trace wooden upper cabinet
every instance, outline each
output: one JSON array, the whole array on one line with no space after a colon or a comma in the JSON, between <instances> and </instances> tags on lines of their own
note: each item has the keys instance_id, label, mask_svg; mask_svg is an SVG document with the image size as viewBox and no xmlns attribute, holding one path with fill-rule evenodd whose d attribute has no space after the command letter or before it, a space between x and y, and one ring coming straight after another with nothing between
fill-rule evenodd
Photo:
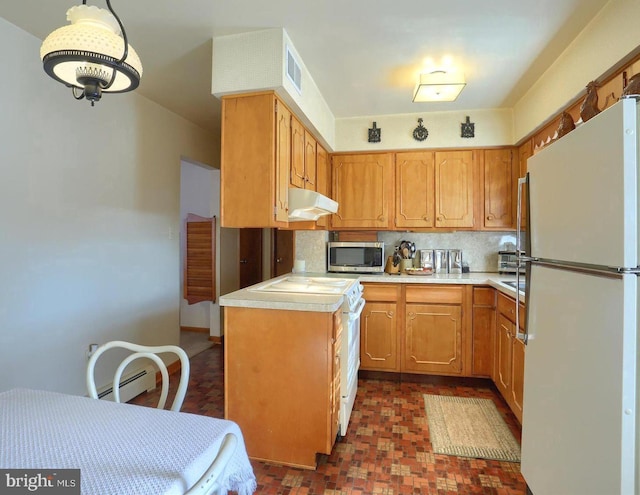
<instances>
[{"instance_id":1,"label":"wooden upper cabinet","mask_svg":"<svg viewBox=\"0 0 640 495\"><path fill-rule=\"evenodd\" d=\"M513 229L515 226L516 204L515 194L517 190L517 168L514 162L514 154L512 148L485 150L483 158L482 186L484 191L482 229Z\"/></svg>"},{"instance_id":2,"label":"wooden upper cabinet","mask_svg":"<svg viewBox=\"0 0 640 495\"><path fill-rule=\"evenodd\" d=\"M434 182L434 152L403 152L396 154L395 160L396 182L396 195L395 226L399 228L432 228L434 224L435 187Z\"/></svg>"},{"instance_id":3,"label":"wooden upper cabinet","mask_svg":"<svg viewBox=\"0 0 640 495\"><path fill-rule=\"evenodd\" d=\"M525 177L528 170L528 160L533 154L533 147L532 140L528 140L518 148L519 172L519 177ZM527 205L526 193L523 190L521 200L521 212L522 210L521 228L526 227L527 217L526 205ZM517 203L517 189L518 185L516 185L515 199Z\"/></svg>"},{"instance_id":4,"label":"wooden upper cabinet","mask_svg":"<svg viewBox=\"0 0 640 495\"><path fill-rule=\"evenodd\" d=\"M314 137L309 132L305 131L304 134L304 189L317 190L317 143Z\"/></svg>"},{"instance_id":5,"label":"wooden upper cabinet","mask_svg":"<svg viewBox=\"0 0 640 495\"><path fill-rule=\"evenodd\" d=\"M287 225L288 193L291 140L290 127L291 113L271 92L247 95L237 95L224 97L222 101L221 170L221 227L281 227Z\"/></svg>"},{"instance_id":6,"label":"wooden upper cabinet","mask_svg":"<svg viewBox=\"0 0 640 495\"><path fill-rule=\"evenodd\" d=\"M329 156L326 150L318 143L316 143L316 190L321 194L330 197L329 178ZM318 227L327 230L329 229L330 215L326 215L319 218L316 223Z\"/></svg>"},{"instance_id":7,"label":"wooden upper cabinet","mask_svg":"<svg viewBox=\"0 0 640 495\"><path fill-rule=\"evenodd\" d=\"M288 222L288 203L289 173L291 161L291 128L292 114L283 104L276 104L276 151L275 176L276 183L275 206L275 217L277 222Z\"/></svg>"},{"instance_id":8,"label":"wooden upper cabinet","mask_svg":"<svg viewBox=\"0 0 640 495\"><path fill-rule=\"evenodd\" d=\"M474 209L475 205L474 188L474 151L444 151L435 153L435 226L442 228L474 228Z\"/></svg>"},{"instance_id":9,"label":"wooden upper cabinet","mask_svg":"<svg viewBox=\"0 0 640 495\"><path fill-rule=\"evenodd\" d=\"M293 116L291 119L291 156L290 179L291 186L302 188L305 188L305 130L301 123Z\"/></svg>"},{"instance_id":10,"label":"wooden upper cabinet","mask_svg":"<svg viewBox=\"0 0 640 495\"><path fill-rule=\"evenodd\" d=\"M290 181L291 186L305 189L316 190L317 186L316 155L316 140L293 115L291 121L291 154Z\"/></svg>"},{"instance_id":11,"label":"wooden upper cabinet","mask_svg":"<svg viewBox=\"0 0 640 495\"><path fill-rule=\"evenodd\" d=\"M331 226L336 229L347 228L357 229L362 228L386 230L393 228L391 220L394 202L394 178L393 155L389 153L372 154L334 155L332 159L332 195L334 200L338 202L338 210L336 214L332 215Z\"/></svg>"}]
</instances>

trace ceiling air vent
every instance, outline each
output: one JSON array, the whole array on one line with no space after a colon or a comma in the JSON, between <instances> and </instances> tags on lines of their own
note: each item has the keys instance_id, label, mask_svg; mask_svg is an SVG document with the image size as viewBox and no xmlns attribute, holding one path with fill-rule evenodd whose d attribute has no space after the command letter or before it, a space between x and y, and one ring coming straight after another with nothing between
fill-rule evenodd
<instances>
[{"instance_id":1,"label":"ceiling air vent","mask_svg":"<svg viewBox=\"0 0 640 495\"><path fill-rule=\"evenodd\" d=\"M301 84L301 71L300 66L287 45L286 54L287 52L286 72L288 77L295 87L300 94L302 93Z\"/></svg>"}]
</instances>

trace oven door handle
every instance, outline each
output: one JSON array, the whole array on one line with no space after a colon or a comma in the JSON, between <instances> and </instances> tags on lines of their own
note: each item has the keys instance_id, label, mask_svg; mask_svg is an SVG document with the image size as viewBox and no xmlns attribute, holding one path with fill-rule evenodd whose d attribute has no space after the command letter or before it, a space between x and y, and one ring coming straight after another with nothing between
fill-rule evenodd
<instances>
[{"instance_id":1,"label":"oven door handle","mask_svg":"<svg viewBox=\"0 0 640 495\"><path fill-rule=\"evenodd\" d=\"M352 320L359 318L364 309L366 303L365 299L361 298L358 303L355 310L348 313L349 315L349 319Z\"/></svg>"}]
</instances>

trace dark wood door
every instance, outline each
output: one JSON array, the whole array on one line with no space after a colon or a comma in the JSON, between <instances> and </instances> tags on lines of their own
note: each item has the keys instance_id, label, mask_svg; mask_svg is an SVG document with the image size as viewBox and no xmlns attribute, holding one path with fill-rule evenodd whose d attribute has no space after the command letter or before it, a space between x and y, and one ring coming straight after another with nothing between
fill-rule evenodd
<instances>
[{"instance_id":1,"label":"dark wood door","mask_svg":"<svg viewBox=\"0 0 640 495\"><path fill-rule=\"evenodd\" d=\"M240 289L258 283L262 281L262 229L258 228L249 228L245 229L240 229L239 242L239 271Z\"/></svg>"},{"instance_id":2,"label":"dark wood door","mask_svg":"<svg viewBox=\"0 0 640 495\"><path fill-rule=\"evenodd\" d=\"M284 230L272 229L272 244L273 248L271 273L273 278L291 272L293 268L294 256L294 243L293 236L294 232L290 230Z\"/></svg>"}]
</instances>

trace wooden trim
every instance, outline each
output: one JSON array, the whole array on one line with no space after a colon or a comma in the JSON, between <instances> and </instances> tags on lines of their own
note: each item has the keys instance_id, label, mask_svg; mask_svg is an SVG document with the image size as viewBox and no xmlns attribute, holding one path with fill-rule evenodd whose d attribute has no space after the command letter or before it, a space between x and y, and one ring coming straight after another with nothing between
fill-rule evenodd
<instances>
[{"instance_id":1,"label":"wooden trim","mask_svg":"<svg viewBox=\"0 0 640 495\"><path fill-rule=\"evenodd\" d=\"M210 329L207 327L197 327L185 326L181 326L179 331L186 332L209 333Z\"/></svg>"},{"instance_id":2,"label":"wooden trim","mask_svg":"<svg viewBox=\"0 0 640 495\"><path fill-rule=\"evenodd\" d=\"M416 383L480 388L490 388L497 392L497 388L490 378L426 374L421 374L401 372L374 371L372 370L358 370L358 378L405 383Z\"/></svg>"},{"instance_id":3,"label":"wooden trim","mask_svg":"<svg viewBox=\"0 0 640 495\"><path fill-rule=\"evenodd\" d=\"M338 234L338 240L341 242L377 242L378 240L377 235L377 231L339 231Z\"/></svg>"},{"instance_id":4,"label":"wooden trim","mask_svg":"<svg viewBox=\"0 0 640 495\"><path fill-rule=\"evenodd\" d=\"M551 127L551 135L556 129L559 118L563 111L579 111L579 107L586 95L586 84L590 81L585 81L585 88L572 98L567 101L566 104L555 113L550 115L536 127L530 131L527 135L514 144L519 147L525 142L532 139L540 134L547 127ZM640 46L621 59L598 77L593 80L597 82L599 88L605 85L615 78L622 75L634 64L640 61ZM604 104L605 94L597 93L601 97L600 105ZM633 74L628 74L629 79ZM609 105L615 102L612 100ZM539 143L534 143L534 147ZM580 117L578 112L578 118Z\"/></svg>"},{"instance_id":5,"label":"wooden trim","mask_svg":"<svg viewBox=\"0 0 640 495\"><path fill-rule=\"evenodd\" d=\"M224 343L224 336L209 336L208 340L220 345Z\"/></svg>"}]
</instances>

